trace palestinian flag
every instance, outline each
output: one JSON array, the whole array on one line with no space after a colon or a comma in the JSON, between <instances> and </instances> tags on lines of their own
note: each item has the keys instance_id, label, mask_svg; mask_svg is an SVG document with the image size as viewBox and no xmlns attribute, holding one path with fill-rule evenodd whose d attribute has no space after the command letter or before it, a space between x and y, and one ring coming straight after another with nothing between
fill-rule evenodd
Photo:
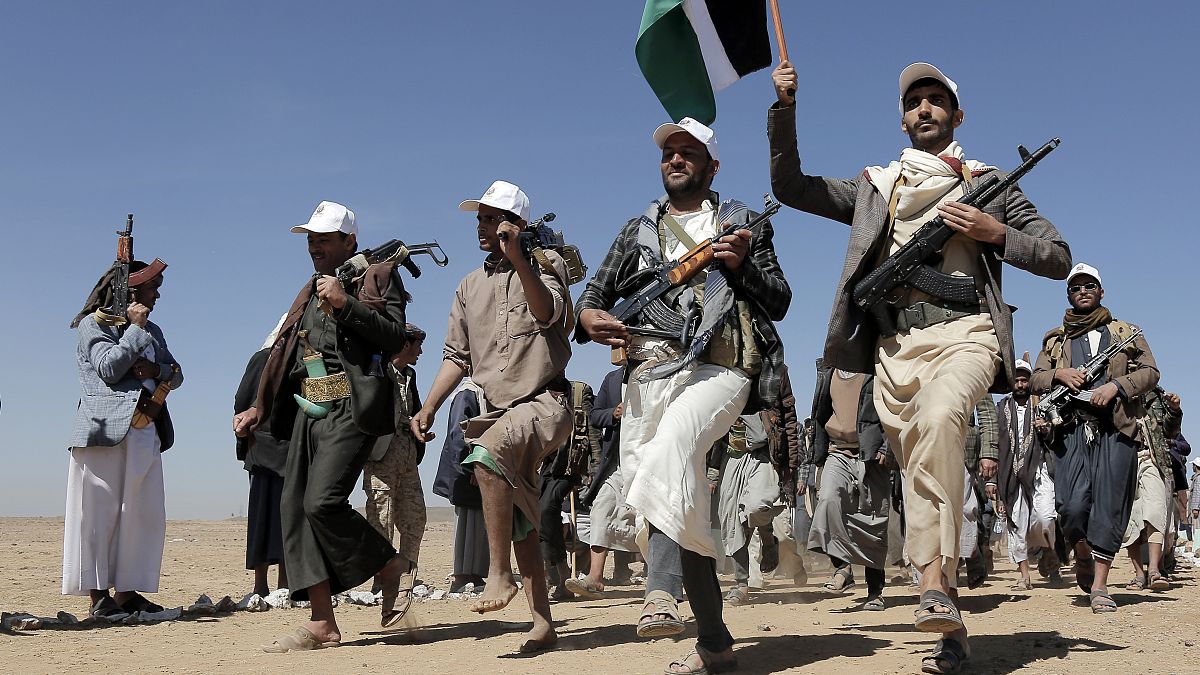
<instances>
[{"instance_id":1,"label":"palestinian flag","mask_svg":"<svg viewBox=\"0 0 1200 675\"><path fill-rule=\"evenodd\" d=\"M716 116L714 95L743 76L770 65L772 58L767 30L766 6L764 0L647 0L635 48L635 55L641 71L673 121L689 116L705 124L711 124Z\"/></svg>"}]
</instances>

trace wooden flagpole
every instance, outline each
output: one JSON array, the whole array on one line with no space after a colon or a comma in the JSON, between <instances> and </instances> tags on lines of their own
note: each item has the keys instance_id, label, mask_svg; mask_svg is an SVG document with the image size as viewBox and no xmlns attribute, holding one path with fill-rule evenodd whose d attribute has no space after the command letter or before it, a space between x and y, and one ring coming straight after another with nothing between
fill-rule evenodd
<instances>
[{"instance_id":1,"label":"wooden flagpole","mask_svg":"<svg viewBox=\"0 0 1200 675\"><path fill-rule=\"evenodd\" d=\"M779 10L778 0L770 0L770 4L778 48L780 62L789 61L788 53Z\"/></svg>"},{"instance_id":2,"label":"wooden flagpole","mask_svg":"<svg viewBox=\"0 0 1200 675\"><path fill-rule=\"evenodd\" d=\"M778 0L770 0L770 4L775 31L779 52L779 57L780 63L790 60L788 56L787 48L778 4ZM792 88L787 91L788 96L795 97L795 89Z\"/></svg>"}]
</instances>

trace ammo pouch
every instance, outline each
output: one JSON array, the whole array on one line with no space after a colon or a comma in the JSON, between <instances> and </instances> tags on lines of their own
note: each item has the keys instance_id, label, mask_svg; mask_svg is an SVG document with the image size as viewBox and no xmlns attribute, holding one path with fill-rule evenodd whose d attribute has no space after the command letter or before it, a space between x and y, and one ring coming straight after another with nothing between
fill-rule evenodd
<instances>
[{"instance_id":1,"label":"ammo pouch","mask_svg":"<svg viewBox=\"0 0 1200 675\"><path fill-rule=\"evenodd\" d=\"M700 360L711 364L740 369L752 377L756 376L762 369L762 354L754 335L753 320L749 303L742 300L736 300L733 315L722 326L701 355Z\"/></svg>"}]
</instances>

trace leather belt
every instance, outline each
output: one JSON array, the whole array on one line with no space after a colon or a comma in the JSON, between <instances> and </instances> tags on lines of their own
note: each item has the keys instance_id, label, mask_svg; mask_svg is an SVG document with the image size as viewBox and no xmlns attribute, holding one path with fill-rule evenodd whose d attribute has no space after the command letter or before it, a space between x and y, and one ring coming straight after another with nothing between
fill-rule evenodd
<instances>
[{"instance_id":1,"label":"leather belt","mask_svg":"<svg viewBox=\"0 0 1200 675\"><path fill-rule=\"evenodd\" d=\"M926 301L915 303L907 307L896 310L895 324L898 331L910 331L916 329L920 329L966 316L977 314L989 311L986 305L960 305L953 303L943 303Z\"/></svg>"},{"instance_id":2,"label":"leather belt","mask_svg":"<svg viewBox=\"0 0 1200 675\"><path fill-rule=\"evenodd\" d=\"M348 398L350 394L350 388L348 378L345 372L325 376L305 378L301 384L301 395L310 402L321 403Z\"/></svg>"}]
</instances>

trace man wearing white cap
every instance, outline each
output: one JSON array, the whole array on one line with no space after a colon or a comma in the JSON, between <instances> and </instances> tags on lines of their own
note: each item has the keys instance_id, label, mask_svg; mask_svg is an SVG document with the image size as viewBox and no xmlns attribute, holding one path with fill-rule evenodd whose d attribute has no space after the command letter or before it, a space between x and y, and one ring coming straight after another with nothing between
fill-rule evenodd
<instances>
[{"instance_id":1,"label":"man wearing white cap","mask_svg":"<svg viewBox=\"0 0 1200 675\"><path fill-rule=\"evenodd\" d=\"M340 203L321 201L309 221L290 230L307 236L308 250L316 272L305 283L279 329L259 383L255 406L234 416L234 431L240 438L252 432L260 420L270 419L271 435L290 440L280 506L284 543L284 557L293 599L311 601L311 622L263 647L266 652L302 651L340 645L341 637L330 598L378 574L383 588L382 627L393 625L401 615L394 608L406 561L372 525L350 505L349 498L377 437L394 433L395 423L392 382L383 374L380 364L385 357L399 352L406 346L405 319L406 294L393 262L372 265L347 289L332 274L358 250L355 214Z\"/></svg>"},{"instance_id":2,"label":"man wearing white cap","mask_svg":"<svg viewBox=\"0 0 1200 675\"><path fill-rule=\"evenodd\" d=\"M1143 412L1138 421L1138 428L1142 435L1138 456L1135 497L1122 542L1134 570L1134 577L1126 586L1127 590L1169 591L1170 584L1162 565L1163 553L1171 543L1167 536L1174 530L1172 513L1176 508L1173 492L1168 486L1175 484L1168 438L1173 438L1180 432L1182 416L1179 397L1157 386L1142 396ZM1142 564L1144 553L1149 567Z\"/></svg>"},{"instance_id":3,"label":"man wearing white cap","mask_svg":"<svg viewBox=\"0 0 1200 675\"><path fill-rule=\"evenodd\" d=\"M1066 424L1052 432L1046 422L1039 424L1046 434L1054 436L1049 444L1056 456L1055 490L1058 525L1068 546L1076 550L1076 582L1088 596L1093 613L1116 612L1117 606L1108 591L1107 581L1114 556L1120 550L1133 505L1137 483L1138 444L1146 441L1137 421L1144 413L1143 396L1155 387L1160 377L1156 362L1143 335L1109 361L1107 372L1095 381L1088 381L1080 368L1115 341L1123 341L1133 333L1135 326L1113 318L1109 310L1100 303L1105 294L1098 269L1080 262L1067 277L1067 296L1071 307L1065 313L1063 323L1046 334L1031 379L1031 390L1041 395L1060 383L1081 395L1069 405Z\"/></svg>"},{"instance_id":4,"label":"man wearing white cap","mask_svg":"<svg viewBox=\"0 0 1200 675\"><path fill-rule=\"evenodd\" d=\"M510 551L515 551L534 625L518 649L525 654L549 648L556 643L537 531L540 519L538 469L542 459L565 443L573 428L571 412L567 405L565 368L570 358L569 332L573 326L565 262L554 250L545 250L544 261L533 262L519 243L530 213L529 199L516 184L496 180L479 199L462 201L459 209L476 212L478 247L488 254L482 265L460 280L451 307L442 364L424 404L410 422L414 435L423 442L434 438L431 429L436 411L467 374L483 390L484 413L463 423L465 440L472 451L462 463L472 468L481 493L489 548L489 568L484 595L469 608L481 614L503 609L519 592L511 577Z\"/></svg>"},{"instance_id":5,"label":"man wearing white cap","mask_svg":"<svg viewBox=\"0 0 1200 675\"><path fill-rule=\"evenodd\" d=\"M773 406L779 396L784 353L772 322L784 318L792 294L776 258L769 221L752 232L743 228L711 245L717 264L667 295L655 316L647 312L627 326L607 312L620 300L637 292L653 275L650 269L683 256L698 243L716 236L725 225L745 225L754 215L734 199L721 202L710 186L720 167L718 146L713 130L688 117L677 123L660 125L651 138L661 150L660 168L666 194L652 202L643 215L627 222L580 299L577 339L627 348L629 372L623 407L620 453L626 502L639 513L639 543L647 559L646 598L636 633L643 638L673 635L685 630L677 608L685 587L697 625L698 639L695 650L670 665L668 672L720 672L734 667L733 640L722 619L721 594L715 571L716 545L710 525L710 497L704 457L740 415ZM689 346L670 338L665 313L675 313L682 320L698 310L701 316ZM658 331L653 336L637 329Z\"/></svg>"},{"instance_id":6,"label":"man wearing white cap","mask_svg":"<svg viewBox=\"0 0 1200 675\"><path fill-rule=\"evenodd\" d=\"M965 118L957 84L931 64L915 63L902 70L899 80L900 127L912 144L887 166L871 166L848 180L809 175L802 171L796 139L796 70L786 60L772 73L777 97L768 114L773 191L784 204L852 226L843 272L837 285L825 348L826 363L843 370L876 374L875 399L880 418L905 477L906 546L914 565L921 570L921 599L915 622L916 629L944 635L922 666L930 672L956 672L969 655L965 626L955 606L955 572L964 496L963 443L972 407L986 392L1004 393L1011 387L1013 362L1011 311L1000 293L1003 263L1051 278L1064 278L1071 265L1069 249L1052 224L1043 218L1015 185L981 209L956 202L979 180L996 173L993 167L968 159L954 134ZM887 298L897 334L886 336L870 315L853 303L852 288L884 259L908 242L921 225L939 215L955 233L942 248L935 272L973 279L977 297L968 302L943 298L904 285Z\"/></svg>"},{"instance_id":7,"label":"man wearing white cap","mask_svg":"<svg viewBox=\"0 0 1200 675\"><path fill-rule=\"evenodd\" d=\"M1056 519L1054 482L1055 469L1053 455L1044 446L1034 424L1036 402L1031 402L1029 382L1033 367L1026 359L1017 359L1014 371L1013 392L996 403L999 435L999 471L985 487L988 496L997 499L1004 511L996 516L1005 520L1010 559L1019 567L1021 579L1011 590L1027 591L1032 589L1029 561L1031 554L1038 558L1039 574L1056 582L1059 578L1059 562L1054 550Z\"/></svg>"}]
</instances>

